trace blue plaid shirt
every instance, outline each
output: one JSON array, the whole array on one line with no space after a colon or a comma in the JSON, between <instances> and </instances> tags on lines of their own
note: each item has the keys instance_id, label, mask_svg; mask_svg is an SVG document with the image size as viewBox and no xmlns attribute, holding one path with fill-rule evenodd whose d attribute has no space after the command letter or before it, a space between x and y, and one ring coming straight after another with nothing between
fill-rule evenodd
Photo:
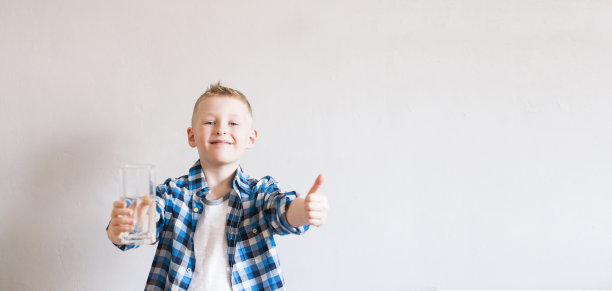
<instances>
[{"instance_id":1,"label":"blue plaid shirt","mask_svg":"<svg viewBox=\"0 0 612 291\"><path fill-rule=\"evenodd\" d=\"M282 274L273 236L274 234L283 235L291 233L300 234L308 229L308 225L298 228L291 227L286 218L286 211L291 201L297 197L295 192L282 192L273 178L268 176L258 180L248 177L239 166L232 184L232 190L229 197L229 209L226 222L226 233L228 248L229 271L233 290L271 290L284 289L284 279ZM209 191L199 159L189 171L189 175L174 179L168 179L156 188L157 212L159 218L157 224L157 235L158 245L146 285L145 290L187 290L192 279L193 272L196 265L195 258L193 237L198 219L204 208L203 201ZM138 247L134 245L122 245L120 249L125 250Z\"/></svg>"}]
</instances>

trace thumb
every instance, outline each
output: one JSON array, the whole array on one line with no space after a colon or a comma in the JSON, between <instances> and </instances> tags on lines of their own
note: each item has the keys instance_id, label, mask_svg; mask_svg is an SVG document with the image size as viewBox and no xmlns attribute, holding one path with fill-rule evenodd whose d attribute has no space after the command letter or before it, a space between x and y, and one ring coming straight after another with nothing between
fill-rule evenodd
<instances>
[{"instance_id":1,"label":"thumb","mask_svg":"<svg viewBox=\"0 0 612 291\"><path fill-rule=\"evenodd\" d=\"M316 179L313 185L309 191L308 194L316 193L322 185L324 181L324 177L323 174L319 174Z\"/></svg>"}]
</instances>

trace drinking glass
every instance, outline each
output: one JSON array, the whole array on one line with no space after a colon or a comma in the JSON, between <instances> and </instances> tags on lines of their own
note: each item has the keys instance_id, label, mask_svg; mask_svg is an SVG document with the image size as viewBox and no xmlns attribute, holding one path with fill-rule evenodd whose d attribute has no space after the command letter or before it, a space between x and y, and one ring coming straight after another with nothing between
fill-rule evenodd
<instances>
[{"instance_id":1,"label":"drinking glass","mask_svg":"<svg viewBox=\"0 0 612 291\"><path fill-rule=\"evenodd\" d=\"M155 215L156 208L155 197L153 191L154 188L153 173L154 166L145 164L134 164L121 167L121 173L122 187L121 200L126 202L127 207L133 210L132 215L134 222L134 226L131 232L124 232L120 234L121 240L123 244L150 244L154 242L156 234Z\"/></svg>"}]
</instances>

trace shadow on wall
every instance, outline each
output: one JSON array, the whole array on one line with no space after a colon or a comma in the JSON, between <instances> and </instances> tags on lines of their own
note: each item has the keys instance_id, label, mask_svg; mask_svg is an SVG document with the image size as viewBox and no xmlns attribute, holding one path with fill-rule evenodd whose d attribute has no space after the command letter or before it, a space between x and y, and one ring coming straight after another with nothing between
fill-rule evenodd
<instances>
[{"instance_id":1,"label":"shadow on wall","mask_svg":"<svg viewBox=\"0 0 612 291\"><path fill-rule=\"evenodd\" d=\"M31 147L36 149L23 159L20 168L11 170L19 172L17 187L9 197L15 197L14 206L4 215L4 219L11 221L2 240L3 260L2 285L12 290L31 290L60 288L64 290L81 290L88 288L82 285L85 277L91 272L90 251L107 242L103 225L101 230L99 217L108 215L110 211L108 192L116 192L115 186L118 182L116 173L119 161L110 159L112 151L112 141L106 138L112 134L97 134L79 129L83 132L54 133L54 137L46 142Z\"/></svg>"}]
</instances>

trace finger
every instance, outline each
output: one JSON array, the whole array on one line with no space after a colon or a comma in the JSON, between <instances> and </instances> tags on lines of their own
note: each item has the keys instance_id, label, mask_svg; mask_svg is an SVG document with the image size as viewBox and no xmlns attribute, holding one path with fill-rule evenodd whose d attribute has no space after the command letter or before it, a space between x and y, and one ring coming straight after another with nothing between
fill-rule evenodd
<instances>
[{"instance_id":1,"label":"finger","mask_svg":"<svg viewBox=\"0 0 612 291\"><path fill-rule=\"evenodd\" d=\"M321 212L316 212L316 211L314 212L309 212L308 215L308 219L324 219L326 215L325 214Z\"/></svg>"},{"instance_id":2,"label":"finger","mask_svg":"<svg viewBox=\"0 0 612 291\"><path fill-rule=\"evenodd\" d=\"M327 209L328 207L328 202L326 197L324 195L321 199L317 199L309 200L305 201L305 207L307 208L311 206L320 206L324 209ZM322 195L313 194L311 195L308 196L320 196Z\"/></svg>"},{"instance_id":3,"label":"finger","mask_svg":"<svg viewBox=\"0 0 612 291\"><path fill-rule=\"evenodd\" d=\"M118 236L120 233L127 232L131 232L133 230L133 226L125 225L123 225L115 228L115 232Z\"/></svg>"},{"instance_id":4,"label":"finger","mask_svg":"<svg viewBox=\"0 0 612 291\"><path fill-rule=\"evenodd\" d=\"M115 231L119 230L123 231L130 230L134 228L134 224L132 223L127 223L125 224L116 224L112 225L112 230Z\"/></svg>"},{"instance_id":5,"label":"finger","mask_svg":"<svg viewBox=\"0 0 612 291\"><path fill-rule=\"evenodd\" d=\"M116 226L111 229L111 233L114 237L118 237L122 234L121 233L127 232L131 232L133 230L133 226L127 225L123 225L121 226Z\"/></svg>"},{"instance_id":6,"label":"finger","mask_svg":"<svg viewBox=\"0 0 612 291\"><path fill-rule=\"evenodd\" d=\"M313 193L309 194L306 198L306 202L308 203L313 202L322 203L327 200L327 197L323 194L319 192L320 193Z\"/></svg>"},{"instance_id":7,"label":"finger","mask_svg":"<svg viewBox=\"0 0 612 291\"><path fill-rule=\"evenodd\" d=\"M309 191L308 194L314 193L318 192L319 189L322 185L324 181L324 177L323 174L319 174L316 179L313 185Z\"/></svg>"},{"instance_id":8,"label":"finger","mask_svg":"<svg viewBox=\"0 0 612 291\"><path fill-rule=\"evenodd\" d=\"M313 193L315 194L308 195L306 201L304 202L309 203L315 203L324 206L324 208L327 208L328 203L328 199L326 195L319 193Z\"/></svg>"},{"instance_id":9,"label":"finger","mask_svg":"<svg viewBox=\"0 0 612 291\"><path fill-rule=\"evenodd\" d=\"M311 202L306 204L306 210L309 211L321 211L325 209L324 205L321 203L315 202Z\"/></svg>"},{"instance_id":10,"label":"finger","mask_svg":"<svg viewBox=\"0 0 612 291\"><path fill-rule=\"evenodd\" d=\"M323 225L324 221L320 219L311 219L308 221L310 225L317 226L317 227Z\"/></svg>"},{"instance_id":11,"label":"finger","mask_svg":"<svg viewBox=\"0 0 612 291\"><path fill-rule=\"evenodd\" d=\"M124 225L133 225L134 223L134 219L133 219L129 216L120 216L122 217L118 217L113 220L112 224L117 226Z\"/></svg>"},{"instance_id":12,"label":"finger","mask_svg":"<svg viewBox=\"0 0 612 291\"><path fill-rule=\"evenodd\" d=\"M139 204L137 208L138 208L138 213L139 217L143 215L149 208L150 203L148 202L144 202L144 201Z\"/></svg>"},{"instance_id":13,"label":"finger","mask_svg":"<svg viewBox=\"0 0 612 291\"><path fill-rule=\"evenodd\" d=\"M128 216L132 216L133 215L133 211L132 209L120 208L114 208L111 213L111 218L114 218L120 215Z\"/></svg>"},{"instance_id":14,"label":"finger","mask_svg":"<svg viewBox=\"0 0 612 291\"><path fill-rule=\"evenodd\" d=\"M146 206L150 205L153 201L153 199L151 199L149 195L146 195L142 197L141 204L142 206Z\"/></svg>"},{"instance_id":15,"label":"finger","mask_svg":"<svg viewBox=\"0 0 612 291\"><path fill-rule=\"evenodd\" d=\"M134 224L132 223L117 223L112 225L113 229L120 229L127 228L129 229L133 228Z\"/></svg>"},{"instance_id":16,"label":"finger","mask_svg":"<svg viewBox=\"0 0 612 291\"><path fill-rule=\"evenodd\" d=\"M114 201L113 206L115 208L124 208L126 207L126 203L123 201Z\"/></svg>"}]
</instances>

